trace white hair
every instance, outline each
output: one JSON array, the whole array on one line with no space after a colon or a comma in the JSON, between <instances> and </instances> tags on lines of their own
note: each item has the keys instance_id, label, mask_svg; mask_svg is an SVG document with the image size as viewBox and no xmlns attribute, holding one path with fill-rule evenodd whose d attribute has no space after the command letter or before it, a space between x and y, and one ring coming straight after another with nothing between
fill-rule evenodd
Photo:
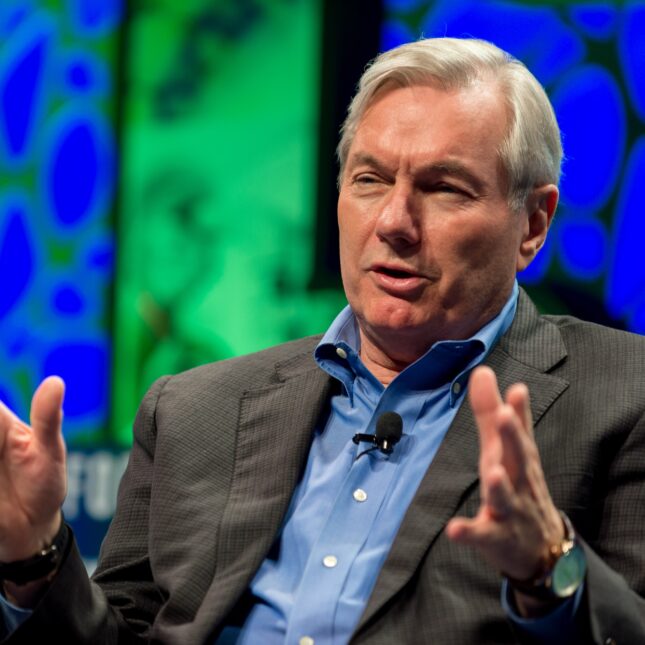
<instances>
[{"instance_id":1,"label":"white hair","mask_svg":"<svg viewBox=\"0 0 645 645\"><path fill-rule=\"evenodd\" d=\"M490 42L474 39L432 38L405 44L379 55L367 68L360 79L358 90L349 107L347 116L341 129L341 137L337 150L340 167L339 182L340 184L351 145L361 118L381 90L394 87L428 84L447 90L468 88L481 81L496 82L505 99L509 113L509 129L499 148L499 158L506 173L509 206L518 212L524 208L527 197L534 187L549 183L558 184L561 169L562 149L559 129L552 106L542 86L522 63Z\"/></svg>"}]
</instances>

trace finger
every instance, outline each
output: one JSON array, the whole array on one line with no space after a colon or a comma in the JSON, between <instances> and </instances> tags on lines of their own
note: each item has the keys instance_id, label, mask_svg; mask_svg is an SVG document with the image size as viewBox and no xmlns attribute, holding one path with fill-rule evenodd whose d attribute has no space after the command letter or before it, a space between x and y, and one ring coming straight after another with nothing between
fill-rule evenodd
<instances>
[{"instance_id":1,"label":"finger","mask_svg":"<svg viewBox=\"0 0 645 645\"><path fill-rule=\"evenodd\" d=\"M28 442L31 436L31 430L14 412L0 400L0 450L3 449L5 440L11 432L15 438L21 436Z\"/></svg>"},{"instance_id":2,"label":"finger","mask_svg":"<svg viewBox=\"0 0 645 645\"><path fill-rule=\"evenodd\" d=\"M31 410L31 423L34 434L38 441L50 447L56 447L59 440L63 414L62 408L65 387L64 382L60 377L53 376L45 379L37 389L33 396Z\"/></svg>"},{"instance_id":3,"label":"finger","mask_svg":"<svg viewBox=\"0 0 645 645\"><path fill-rule=\"evenodd\" d=\"M0 400L0 429L4 430L7 428L9 423L13 423L16 418L15 414Z\"/></svg>"},{"instance_id":4,"label":"finger","mask_svg":"<svg viewBox=\"0 0 645 645\"><path fill-rule=\"evenodd\" d=\"M480 471L500 463L502 456L502 448L500 438L496 426L497 412L503 404L497 385L495 374L490 368L482 366L475 369L471 374L468 387L470 404L473 412L474 418L478 428L480 441Z\"/></svg>"},{"instance_id":5,"label":"finger","mask_svg":"<svg viewBox=\"0 0 645 645\"><path fill-rule=\"evenodd\" d=\"M494 413L503 402L498 388L495 374L492 369L486 366L479 366L472 371L468 385L469 399L474 415L477 417L485 418Z\"/></svg>"},{"instance_id":6,"label":"finger","mask_svg":"<svg viewBox=\"0 0 645 645\"><path fill-rule=\"evenodd\" d=\"M453 541L462 543L466 543L472 533L474 524L477 522L477 518L456 517L453 518L447 523L445 531L448 538Z\"/></svg>"},{"instance_id":7,"label":"finger","mask_svg":"<svg viewBox=\"0 0 645 645\"><path fill-rule=\"evenodd\" d=\"M527 483L531 455L533 454L530 444L531 439L527 437L522 427L521 422L514 409L506 403L499 411L497 421L502 447L502 457L501 462L507 473L513 488L517 491L521 491Z\"/></svg>"},{"instance_id":8,"label":"finger","mask_svg":"<svg viewBox=\"0 0 645 645\"><path fill-rule=\"evenodd\" d=\"M457 539L466 538L466 534L472 537L486 533L491 530L492 526L511 515L514 507L512 486L503 467L497 466L491 470L484 485L484 495L477 516L473 518L466 518L462 517L454 518L448 523L449 537Z\"/></svg>"},{"instance_id":9,"label":"finger","mask_svg":"<svg viewBox=\"0 0 645 645\"><path fill-rule=\"evenodd\" d=\"M507 390L506 395L506 401L515 411L521 421L523 428L527 434L533 435L533 426L532 415L530 405L530 397L528 387L523 383L516 383Z\"/></svg>"},{"instance_id":10,"label":"finger","mask_svg":"<svg viewBox=\"0 0 645 645\"><path fill-rule=\"evenodd\" d=\"M506 469L501 466L492 469L485 484L486 490L485 504L492 520L499 522L507 520L513 513L515 508L514 499L514 490Z\"/></svg>"},{"instance_id":11,"label":"finger","mask_svg":"<svg viewBox=\"0 0 645 645\"><path fill-rule=\"evenodd\" d=\"M512 487L504 469L500 466L491 471L489 480L486 484L486 498L480 507L477 515L473 518L457 517L450 520L446 527L447 536L453 541L477 547L483 548L496 542L502 537L506 520L514 514L514 499Z\"/></svg>"},{"instance_id":12,"label":"finger","mask_svg":"<svg viewBox=\"0 0 645 645\"><path fill-rule=\"evenodd\" d=\"M446 535L452 541L472 547L485 548L491 544L499 540L499 530L495 524L485 519L481 513L473 518L456 517L450 520L446 526Z\"/></svg>"}]
</instances>

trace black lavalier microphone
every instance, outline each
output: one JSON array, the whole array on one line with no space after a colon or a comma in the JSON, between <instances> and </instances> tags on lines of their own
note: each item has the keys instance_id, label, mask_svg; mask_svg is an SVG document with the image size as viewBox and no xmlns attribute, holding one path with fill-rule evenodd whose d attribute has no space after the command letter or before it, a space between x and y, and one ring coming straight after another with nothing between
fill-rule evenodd
<instances>
[{"instance_id":1,"label":"black lavalier microphone","mask_svg":"<svg viewBox=\"0 0 645 645\"><path fill-rule=\"evenodd\" d=\"M401 437L403 422L402 417L397 413L389 411L384 413L376 420L376 430L374 435L370 434L356 433L353 438L353 442L357 444L364 442L370 443L374 446L358 455L357 459L366 454L374 450L379 449L383 454L390 455L393 451L394 447Z\"/></svg>"}]
</instances>

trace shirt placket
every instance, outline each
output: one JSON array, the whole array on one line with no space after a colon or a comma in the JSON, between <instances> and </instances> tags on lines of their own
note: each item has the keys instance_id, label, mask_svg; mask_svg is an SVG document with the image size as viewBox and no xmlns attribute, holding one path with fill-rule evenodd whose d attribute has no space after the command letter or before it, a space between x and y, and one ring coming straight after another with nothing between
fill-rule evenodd
<instances>
[{"instance_id":1,"label":"shirt placket","mask_svg":"<svg viewBox=\"0 0 645 645\"><path fill-rule=\"evenodd\" d=\"M376 517L386 498L398 464L390 461L378 454L369 454L355 460L344 481L336 501L324 527L310 554L296 596L289 622L286 643L334 643L334 633L346 633L343 627L336 624L337 611L344 584L351 567L365 542ZM312 593L317 596L315 604L310 601ZM361 445L359 453L364 449Z\"/></svg>"}]
</instances>

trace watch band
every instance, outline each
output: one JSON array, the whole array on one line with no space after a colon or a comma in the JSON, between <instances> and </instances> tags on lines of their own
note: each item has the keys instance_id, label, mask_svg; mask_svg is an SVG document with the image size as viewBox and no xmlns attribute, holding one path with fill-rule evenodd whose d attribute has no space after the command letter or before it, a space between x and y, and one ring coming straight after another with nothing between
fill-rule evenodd
<instances>
[{"instance_id":1,"label":"watch band","mask_svg":"<svg viewBox=\"0 0 645 645\"><path fill-rule=\"evenodd\" d=\"M574 528L567 515L560 511L561 516L565 530L565 536L561 541L551 546L548 559L537 575L527 581L507 578L513 589L537 599L546 600L563 599L573 595L582 582L586 571L586 561L582 547L578 544Z\"/></svg>"},{"instance_id":2,"label":"watch band","mask_svg":"<svg viewBox=\"0 0 645 645\"><path fill-rule=\"evenodd\" d=\"M42 578L55 570L59 564L66 549L69 537L69 529L62 518L61 525L51 544L32 557L22 560L6 563L0 561L0 580L13 582L18 585L23 585Z\"/></svg>"}]
</instances>

